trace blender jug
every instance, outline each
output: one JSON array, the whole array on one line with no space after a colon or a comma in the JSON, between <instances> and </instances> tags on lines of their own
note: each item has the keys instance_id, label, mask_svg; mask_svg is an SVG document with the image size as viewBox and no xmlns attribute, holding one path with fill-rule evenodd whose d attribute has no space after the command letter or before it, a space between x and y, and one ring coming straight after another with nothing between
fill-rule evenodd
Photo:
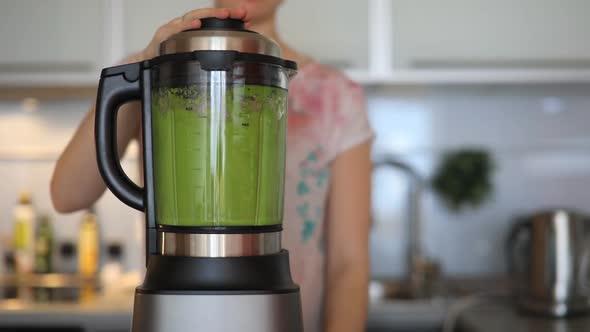
<instances>
[{"instance_id":1,"label":"blender jug","mask_svg":"<svg viewBox=\"0 0 590 332\"><path fill-rule=\"evenodd\" d=\"M284 184L287 82L290 70L263 63L235 63L226 71L204 71L199 60L176 63L162 63L152 69L152 135L156 221L160 225L183 226L257 226L281 224Z\"/></svg>"},{"instance_id":2,"label":"blender jug","mask_svg":"<svg viewBox=\"0 0 590 332\"><path fill-rule=\"evenodd\" d=\"M145 281L136 291L133 331L172 331L186 329L187 320L217 322L204 330L301 331L299 289L291 280L287 251L281 249L280 236L283 212L287 118L287 91L289 79L296 73L296 63L281 58L280 48L274 41L244 28L244 23L240 20L207 18L202 20L201 28L182 32L161 43L159 56L143 62L103 69L97 100L95 130L99 170L109 189L124 203L146 213L146 253L148 265ZM143 159L144 187L140 188L125 175L119 163L116 142L116 122L118 106L131 100L140 100L142 104ZM225 316L227 310L242 313L230 321Z\"/></svg>"}]
</instances>

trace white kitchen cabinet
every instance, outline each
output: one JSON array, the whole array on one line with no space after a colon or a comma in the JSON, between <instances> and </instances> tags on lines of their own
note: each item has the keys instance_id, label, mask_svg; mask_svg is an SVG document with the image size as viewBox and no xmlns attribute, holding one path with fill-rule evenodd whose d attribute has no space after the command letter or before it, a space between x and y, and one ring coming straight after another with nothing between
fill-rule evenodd
<instances>
[{"instance_id":1,"label":"white kitchen cabinet","mask_svg":"<svg viewBox=\"0 0 590 332\"><path fill-rule=\"evenodd\" d=\"M278 26L280 35L297 50L309 55L323 63L342 68L367 69L369 59L368 42L368 30L369 20L367 0L286 0L279 13Z\"/></svg>"},{"instance_id":2,"label":"white kitchen cabinet","mask_svg":"<svg viewBox=\"0 0 590 332\"><path fill-rule=\"evenodd\" d=\"M83 80L96 74L102 65L107 51L104 47L106 40L103 30L103 20L105 16L105 7L101 1L58 0L47 1L31 0L2 0L0 4L0 78L0 84L21 84L76 80Z\"/></svg>"},{"instance_id":3,"label":"white kitchen cabinet","mask_svg":"<svg viewBox=\"0 0 590 332\"><path fill-rule=\"evenodd\" d=\"M411 69L459 70L472 69L507 70L590 69L590 1L586 0L438 0L392 0L393 56L394 68L398 70Z\"/></svg>"}]
</instances>

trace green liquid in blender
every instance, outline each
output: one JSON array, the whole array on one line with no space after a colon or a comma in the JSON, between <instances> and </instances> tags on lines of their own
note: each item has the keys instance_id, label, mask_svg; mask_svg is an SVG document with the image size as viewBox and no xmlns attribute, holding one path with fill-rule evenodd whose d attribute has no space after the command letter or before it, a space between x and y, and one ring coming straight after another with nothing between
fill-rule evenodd
<instances>
[{"instance_id":1,"label":"green liquid in blender","mask_svg":"<svg viewBox=\"0 0 590 332\"><path fill-rule=\"evenodd\" d=\"M162 87L155 90L152 96L152 114L154 173L157 223L164 225L187 226L254 226L273 225L282 223L287 114L286 109L287 90L273 87L252 85L237 85L211 89L205 85L192 85L187 87L177 88Z\"/></svg>"}]
</instances>

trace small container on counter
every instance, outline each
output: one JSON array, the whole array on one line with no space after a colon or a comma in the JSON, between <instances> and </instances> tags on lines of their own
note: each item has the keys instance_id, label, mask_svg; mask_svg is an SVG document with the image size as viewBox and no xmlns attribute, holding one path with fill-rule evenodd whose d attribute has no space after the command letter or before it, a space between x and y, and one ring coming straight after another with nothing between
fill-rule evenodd
<instances>
[{"instance_id":1,"label":"small container on counter","mask_svg":"<svg viewBox=\"0 0 590 332\"><path fill-rule=\"evenodd\" d=\"M94 214L94 209L91 209L84 214L80 227L78 246L79 251L78 262L78 269L81 277L85 279L92 279L96 277L99 269L100 251L99 229L95 212Z\"/></svg>"},{"instance_id":2,"label":"small container on counter","mask_svg":"<svg viewBox=\"0 0 590 332\"><path fill-rule=\"evenodd\" d=\"M53 230L50 217L46 213L40 217L40 219L36 230L35 253L35 273L49 273L53 272L53 264L52 260L53 254Z\"/></svg>"},{"instance_id":3,"label":"small container on counter","mask_svg":"<svg viewBox=\"0 0 590 332\"><path fill-rule=\"evenodd\" d=\"M33 272L34 262L34 234L35 212L32 202L32 198L30 192L24 191L19 195L18 203L15 207L13 213L13 218L14 222L13 227L13 237L16 272L20 274L27 274Z\"/></svg>"},{"instance_id":4,"label":"small container on counter","mask_svg":"<svg viewBox=\"0 0 590 332\"><path fill-rule=\"evenodd\" d=\"M74 274L78 272L77 251L76 246L73 242L69 241L65 241L60 244L59 249L59 253L56 258L57 258L54 265L54 270L59 273L68 274Z\"/></svg>"}]
</instances>

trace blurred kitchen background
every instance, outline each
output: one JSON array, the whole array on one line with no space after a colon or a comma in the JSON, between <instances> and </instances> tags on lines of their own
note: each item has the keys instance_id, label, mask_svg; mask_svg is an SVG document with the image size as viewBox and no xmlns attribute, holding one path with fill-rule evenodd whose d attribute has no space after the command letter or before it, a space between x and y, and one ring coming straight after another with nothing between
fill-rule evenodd
<instances>
[{"instance_id":1,"label":"blurred kitchen background","mask_svg":"<svg viewBox=\"0 0 590 332\"><path fill-rule=\"evenodd\" d=\"M517 216L551 208L568 208L590 213L588 189L590 185L590 2L585 0L446 0L286 0L279 19L280 32L287 42L326 64L340 68L365 87L371 123L378 134L372 151L376 161L385 157L408 165L422 180L419 234L423 255L436 263L434 279L473 283L473 293L499 286L507 277L506 240ZM82 220L90 218L87 212L62 215L53 210L49 195L49 181L56 159L93 101L99 70L146 46L157 26L190 9L209 5L207 0L50 0L1 0L0 5L0 170L0 235L4 275L11 275L15 208L23 192L29 192L37 216L47 214L53 227L53 259L59 263L70 242L77 256ZM408 197L413 181L399 168L379 167L374 174L373 205L373 228L371 238L372 277L379 280L407 280L408 225ZM141 216L107 192L94 208L100 231L101 266L110 259L120 261L119 277L137 281L143 270ZM479 181L489 176L490 184L480 204L450 208L431 185L445 155L467 149L492 160L493 170L479 174ZM448 300L380 300L372 304L371 317L374 331L439 331L454 307ZM0 308L0 332L4 321L18 325L25 308L14 304ZM136 178L137 146L129 148L123 163L128 175ZM98 306L105 316L126 322L130 301L119 311ZM382 296L384 285L372 285L373 296ZM51 272L67 273L57 262ZM92 326L83 331L116 331ZM465 331L494 331L467 326ZM556 322L549 319L543 328Z\"/></svg>"}]
</instances>

